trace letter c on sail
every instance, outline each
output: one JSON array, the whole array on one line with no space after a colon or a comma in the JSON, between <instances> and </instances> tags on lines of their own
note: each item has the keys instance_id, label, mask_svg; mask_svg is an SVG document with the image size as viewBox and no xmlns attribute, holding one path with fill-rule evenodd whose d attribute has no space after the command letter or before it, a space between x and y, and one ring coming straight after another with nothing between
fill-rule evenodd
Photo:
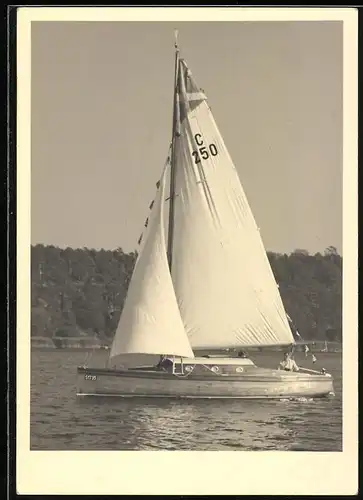
<instances>
[{"instance_id":1,"label":"letter c on sail","mask_svg":"<svg viewBox=\"0 0 363 500\"><path fill-rule=\"evenodd\" d=\"M203 142L201 134L197 133L194 137L197 145L200 146L204 145L203 144ZM202 142L199 142L200 141Z\"/></svg>"}]
</instances>

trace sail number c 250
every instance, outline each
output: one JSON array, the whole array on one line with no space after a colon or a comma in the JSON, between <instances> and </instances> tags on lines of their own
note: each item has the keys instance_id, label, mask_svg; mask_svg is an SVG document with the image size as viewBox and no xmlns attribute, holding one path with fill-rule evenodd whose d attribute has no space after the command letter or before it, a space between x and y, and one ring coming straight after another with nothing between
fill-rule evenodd
<instances>
[{"instance_id":1,"label":"sail number c 250","mask_svg":"<svg viewBox=\"0 0 363 500\"><path fill-rule=\"evenodd\" d=\"M197 133L194 137L196 143L199 147L197 151L192 151L192 155L194 158L194 163L197 164L201 162L201 158L205 160L207 160L210 156L216 156L218 155L218 151L216 145L213 143L209 144L209 146L204 146L204 142L202 138L201 134Z\"/></svg>"}]
</instances>

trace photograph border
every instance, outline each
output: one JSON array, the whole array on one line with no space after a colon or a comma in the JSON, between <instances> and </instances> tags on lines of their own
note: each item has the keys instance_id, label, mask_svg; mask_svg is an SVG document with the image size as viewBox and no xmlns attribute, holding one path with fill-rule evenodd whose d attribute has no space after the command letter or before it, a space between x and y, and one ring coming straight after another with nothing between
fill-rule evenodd
<instances>
[{"instance_id":1,"label":"photograph border","mask_svg":"<svg viewBox=\"0 0 363 500\"><path fill-rule=\"evenodd\" d=\"M291 495L307 494L326 495L345 495L358 493L358 195L358 11L353 8L289 8L209 7L21 7L17 11L16 42L17 99L16 106L16 162L17 168L16 191L17 254L16 269L16 335L16 488L19 494L66 494L113 495L117 494L230 495L264 494ZM31 80L31 21L93 21L94 22L107 21L208 21L215 22L242 21L342 21L344 45L343 114L343 332L348 332L350 336L343 335L343 452L298 452L262 451L257 453L240 451L224 452L174 451L173 453L141 451L30 451L30 256L31 228L30 220ZM204 464L200 468L201 455Z\"/></svg>"}]
</instances>

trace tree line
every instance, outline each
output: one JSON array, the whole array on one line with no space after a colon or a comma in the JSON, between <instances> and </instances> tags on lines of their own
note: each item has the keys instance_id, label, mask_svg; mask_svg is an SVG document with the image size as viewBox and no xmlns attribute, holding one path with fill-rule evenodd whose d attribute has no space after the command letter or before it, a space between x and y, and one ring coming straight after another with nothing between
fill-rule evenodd
<instances>
[{"instance_id":1,"label":"tree line","mask_svg":"<svg viewBox=\"0 0 363 500\"><path fill-rule=\"evenodd\" d=\"M91 336L96 338L102 343L109 343L116 330L137 256L136 252L125 253L121 248L114 250L77 249L67 248L63 249L50 245L37 244L31 247L31 332L33 337L74 337ZM304 340L341 341L342 329L342 258L334 247L328 247L324 252L311 255L305 250L298 249L289 254L283 254L268 252L268 257L279 288L285 309Z\"/></svg>"}]
</instances>

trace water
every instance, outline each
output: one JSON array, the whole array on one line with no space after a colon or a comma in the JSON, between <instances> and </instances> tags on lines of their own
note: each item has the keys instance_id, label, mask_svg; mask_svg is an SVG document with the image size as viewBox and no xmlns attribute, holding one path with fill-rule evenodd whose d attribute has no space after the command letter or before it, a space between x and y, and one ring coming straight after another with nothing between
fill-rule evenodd
<instances>
[{"instance_id":1,"label":"water","mask_svg":"<svg viewBox=\"0 0 363 500\"><path fill-rule=\"evenodd\" d=\"M55 350L46 352L37 350L32 352L31 395L31 450L241 450L273 450L342 451L342 370L340 353L317 353L318 360L315 366L301 354L295 358L299 364L308 368L325 368L334 376L335 397L326 399L290 401L284 400L256 401L247 400L176 400L103 398L90 401L76 399L76 367L85 362L86 352ZM267 367L276 367L283 353L256 353L252 358L257 365ZM95 353L98 365L101 357L107 355L104 351Z\"/></svg>"}]
</instances>

